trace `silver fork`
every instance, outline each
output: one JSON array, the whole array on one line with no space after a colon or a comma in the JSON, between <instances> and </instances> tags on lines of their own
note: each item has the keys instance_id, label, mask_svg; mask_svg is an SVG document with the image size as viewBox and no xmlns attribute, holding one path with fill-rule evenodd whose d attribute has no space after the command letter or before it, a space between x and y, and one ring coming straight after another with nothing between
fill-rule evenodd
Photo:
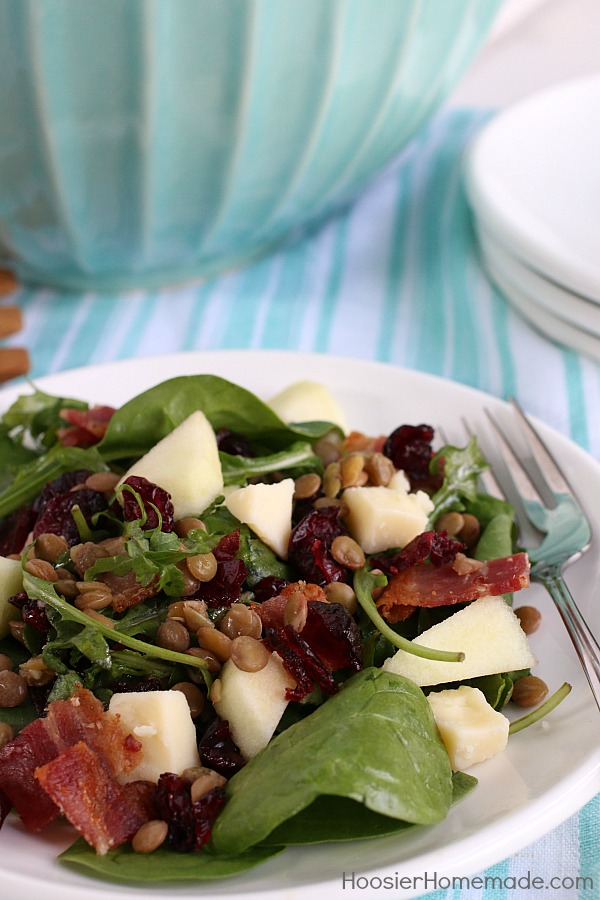
<instances>
[{"instance_id":1,"label":"silver fork","mask_svg":"<svg viewBox=\"0 0 600 900\"><path fill-rule=\"evenodd\" d=\"M551 596L559 612L582 665L597 705L600 711L600 647L586 622L563 577L563 570L582 556L590 546L592 534L590 525L562 471L537 431L516 401L510 400L518 429L525 440L530 457L524 458L494 415L486 408L486 412L497 438L499 455L503 465L494 465L487 475L494 479L492 486L487 485L486 490L509 499L515 504L518 522L522 536L531 525L539 537L539 543L526 547L531 563L531 579L543 585Z\"/></svg>"}]
</instances>

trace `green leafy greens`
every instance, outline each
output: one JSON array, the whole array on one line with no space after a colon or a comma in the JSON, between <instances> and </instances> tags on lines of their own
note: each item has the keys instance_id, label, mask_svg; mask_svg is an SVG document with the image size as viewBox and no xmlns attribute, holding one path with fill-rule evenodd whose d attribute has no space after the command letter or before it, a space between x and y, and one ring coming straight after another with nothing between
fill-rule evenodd
<instances>
[{"instance_id":1,"label":"green leafy greens","mask_svg":"<svg viewBox=\"0 0 600 900\"><path fill-rule=\"evenodd\" d=\"M226 427L250 439L256 455L246 460L221 453L224 477L227 484L238 484L255 475L286 469L302 471L316 463L310 444L336 427L326 421L287 425L262 401L251 392L225 379L211 375L192 375L172 378L134 397L115 412L101 441L91 448L66 448L56 442L56 428L60 423L59 410L66 407L84 408L88 405L75 400L51 397L38 391L18 399L3 417L3 429L0 433L0 485L8 485L0 494L0 517L4 517L36 496L46 483L64 472L85 469L96 471L106 470L109 464L127 466L128 462L141 456L196 410L202 410L215 430ZM25 449L28 441L33 448Z\"/></svg>"},{"instance_id":2,"label":"green leafy greens","mask_svg":"<svg viewBox=\"0 0 600 900\"><path fill-rule=\"evenodd\" d=\"M376 669L366 669L351 678L340 691L308 717L296 723L274 738L264 750L245 765L227 784L228 799L213 828L212 845L215 852L231 855L243 852L263 841L282 823L303 810L321 795L350 798L374 812L409 823L434 824L446 816L452 800L452 775L448 757L437 731L430 708L421 690L407 679Z\"/></svg>"}]
</instances>

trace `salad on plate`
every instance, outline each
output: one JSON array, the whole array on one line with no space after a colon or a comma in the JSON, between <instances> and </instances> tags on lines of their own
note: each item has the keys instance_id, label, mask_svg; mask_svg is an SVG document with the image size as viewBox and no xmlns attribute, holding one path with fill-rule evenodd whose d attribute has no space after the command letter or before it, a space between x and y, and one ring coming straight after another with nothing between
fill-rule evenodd
<instances>
[{"instance_id":1,"label":"salad on plate","mask_svg":"<svg viewBox=\"0 0 600 900\"><path fill-rule=\"evenodd\" d=\"M511 595L529 585L529 560L517 546L514 512L506 502L482 493L477 483L486 463L474 438L465 447L438 446L430 424L401 423L389 434L369 435L351 430L336 399L320 382L297 381L266 403L241 386L215 375L185 375L161 383L115 409L33 390L15 400L0 422L0 823L13 814L34 834L61 818L73 825L75 841L60 860L106 878L137 881L222 878L245 871L293 846L392 835L416 825L435 826L478 783L470 768L503 751L512 733L544 715L568 692L568 684L553 695L532 672L537 662L526 637L540 624L537 610L523 602L513 612ZM506 714L509 706L533 709L512 722Z\"/></svg>"}]
</instances>

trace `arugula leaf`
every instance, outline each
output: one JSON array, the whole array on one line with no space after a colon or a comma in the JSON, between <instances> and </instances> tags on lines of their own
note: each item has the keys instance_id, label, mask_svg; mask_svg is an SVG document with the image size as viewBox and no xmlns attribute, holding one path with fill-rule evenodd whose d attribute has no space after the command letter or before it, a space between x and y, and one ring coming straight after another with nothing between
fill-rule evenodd
<instances>
[{"instance_id":1,"label":"arugula leaf","mask_svg":"<svg viewBox=\"0 0 600 900\"><path fill-rule=\"evenodd\" d=\"M77 609L56 593L52 583L36 577L24 570L23 583L24 589L30 598L43 601L47 606L59 613L66 622L77 623L85 628L90 628L107 641L114 641L115 633L114 628L95 620L90 626L90 617L84 612ZM138 639L118 631L118 643L138 652L144 656L153 659L158 659L188 667L194 667L199 668L208 687L212 682L205 661L201 658L165 649ZM110 659L106 668L110 666ZM49 647L47 643L45 650Z\"/></svg>"},{"instance_id":2,"label":"arugula leaf","mask_svg":"<svg viewBox=\"0 0 600 900\"><path fill-rule=\"evenodd\" d=\"M158 527L145 531L141 528L140 519L126 524L127 539L124 545L127 554L99 558L86 572L84 576L85 580L94 580L103 574L110 573L121 577L133 572L138 583L144 587L156 582L157 590L164 592L167 596L181 596L185 583L184 576L177 565L189 557L210 552L218 542L219 537L197 529L183 539L173 532L164 532Z\"/></svg>"},{"instance_id":3,"label":"arugula leaf","mask_svg":"<svg viewBox=\"0 0 600 900\"><path fill-rule=\"evenodd\" d=\"M449 445L444 446L435 456L431 464L432 473L437 474L443 459L443 484L432 497L434 508L430 516L430 523L434 523L442 512L449 509L464 511L464 501L474 501L477 495L477 485L479 476L489 467L479 448L476 438L474 436L464 448L459 448Z\"/></svg>"},{"instance_id":4,"label":"arugula leaf","mask_svg":"<svg viewBox=\"0 0 600 900\"><path fill-rule=\"evenodd\" d=\"M82 678L77 672L69 671L65 673L58 675L54 682L47 701L49 703L58 700L65 700L69 698L78 686L82 685Z\"/></svg>"},{"instance_id":5,"label":"arugula leaf","mask_svg":"<svg viewBox=\"0 0 600 900\"><path fill-rule=\"evenodd\" d=\"M57 442L56 431L65 427L67 423L59 414L61 410L67 408L83 410L88 408L87 402L70 398L64 398L50 395L36 388L33 393L21 395L3 415L2 420L8 429L14 433L14 439L21 442L29 437L41 447L48 448Z\"/></svg>"},{"instance_id":6,"label":"arugula leaf","mask_svg":"<svg viewBox=\"0 0 600 900\"><path fill-rule=\"evenodd\" d=\"M153 638L159 626L165 619L167 615L167 608L163 598L156 596L148 599L141 603L129 608L120 619L115 620L114 631L120 633L132 635L142 635Z\"/></svg>"},{"instance_id":7,"label":"arugula leaf","mask_svg":"<svg viewBox=\"0 0 600 900\"><path fill-rule=\"evenodd\" d=\"M212 854L206 847L197 853L180 854L161 847L151 854L134 853L129 844L113 849L103 856L99 855L81 838L59 856L59 861L71 867L80 868L112 880L145 883L165 881L203 881L231 877L248 870L280 854L286 848L269 846L255 847L233 857Z\"/></svg>"},{"instance_id":8,"label":"arugula leaf","mask_svg":"<svg viewBox=\"0 0 600 900\"><path fill-rule=\"evenodd\" d=\"M63 660L61 653L74 651L79 655L85 657L95 665L108 670L111 664L109 648L105 638L92 624L82 625L65 617L61 618L54 610L49 616L57 635L45 644L42 653L43 661L58 674L66 674L70 669ZM71 657L71 663L75 662L76 658Z\"/></svg>"},{"instance_id":9,"label":"arugula leaf","mask_svg":"<svg viewBox=\"0 0 600 900\"><path fill-rule=\"evenodd\" d=\"M212 847L216 852L231 855L242 852L264 840L280 824L303 810L322 794L351 798L363 804L370 810L396 819L418 824L432 824L446 817L452 798L452 782L450 764L423 692L409 680L382 670L367 669L348 680L340 691L306 718L296 723L278 735L255 757L230 779L227 786L228 800L213 826Z\"/></svg>"},{"instance_id":10,"label":"arugula leaf","mask_svg":"<svg viewBox=\"0 0 600 900\"><path fill-rule=\"evenodd\" d=\"M274 472L284 471L292 469L297 470L299 475L302 471L322 471L322 460L313 453L311 444L303 442L295 442L286 449L270 455L255 457L234 456L220 451L221 466L225 485L243 484L250 478Z\"/></svg>"},{"instance_id":11,"label":"arugula leaf","mask_svg":"<svg viewBox=\"0 0 600 900\"><path fill-rule=\"evenodd\" d=\"M36 497L49 480L50 481L64 473L81 469L87 469L93 472L106 471L108 467L100 455L96 447L83 448L65 447L55 444L48 452L27 462L19 468L15 480L0 495L0 518L4 517Z\"/></svg>"},{"instance_id":12,"label":"arugula leaf","mask_svg":"<svg viewBox=\"0 0 600 900\"><path fill-rule=\"evenodd\" d=\"M26 447L19 442L15 442L10 435L8 429L0 424L0 490L5 489L14 479L20 467L28 464L37 458L37 454L33 450Z\"/></svg>"}]
</instances>

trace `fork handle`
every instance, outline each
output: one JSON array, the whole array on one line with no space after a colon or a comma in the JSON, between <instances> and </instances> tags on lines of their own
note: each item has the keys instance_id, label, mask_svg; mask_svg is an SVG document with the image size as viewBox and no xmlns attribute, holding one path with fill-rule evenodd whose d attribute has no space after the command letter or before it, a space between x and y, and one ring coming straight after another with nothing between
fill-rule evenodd
<instances>
[{"instance_id":1,"label":"fork handle","mask_svg":"<svg viewBox=\"0 0 600 900\"><path fill-rule=\"evenodd\" d=\"M551 572L541 572L536 575L536 579L545 586L552 598L562 618L566 628L583 668L597 705L600 711L600 646L594 637L575 601L561 573Z\"/></svg>"}]
</instances>

